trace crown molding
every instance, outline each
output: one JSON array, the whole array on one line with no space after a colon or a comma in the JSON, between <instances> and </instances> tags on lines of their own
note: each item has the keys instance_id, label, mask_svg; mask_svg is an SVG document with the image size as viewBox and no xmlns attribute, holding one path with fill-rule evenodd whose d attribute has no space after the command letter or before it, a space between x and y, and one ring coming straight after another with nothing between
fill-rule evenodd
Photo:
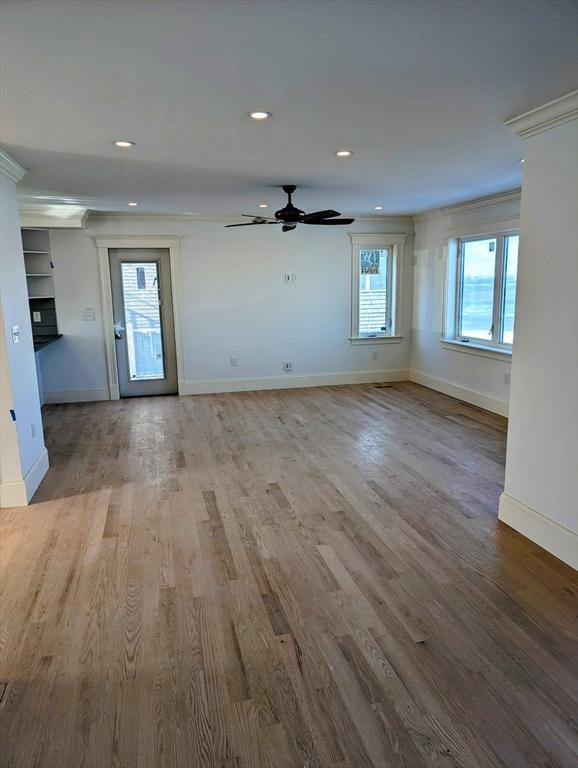
<instances>
[{"instance_id":1,"label":"crown molding","mask_svg":"<svg viewBox=\"0 0 578 768\"><path fill-rule=\"evenodd\" d=\"M578 91L574 91L568 94L506 121L505 125L512 129L521 138L525 139L569 122L578 118Z\"/></svg>"},{"instance_id":2,"label":"crown molding","mask_svg":"<svg viewBox=\"0 0 578 768\"><path fill-rule=\"evenodd\" d=\"M38 207L19 207L21 228L44 228L55 229L64 228L75 229L84 228L86 223L87 212L86 208L81 208L77 206L61 206Z\"/></svg>"},{"instance_id":3,"label":"crown molding","mask_svg":"<svg viewBox=\"0 0 578 768\"><path fill-rule=\"evenodd\" d=\"M450 215L458 213L468 213L480 211L499 205L508 203L519 202L521 198L521 189L513 190L467 201L446 207L437 208L414 215L413 219L415 223L445 215Z\"/></svg>"},{"instance_id":4,"label":"crown molding","mask_svg":"<svg viewBox=\"0 0 578 768\"><path fill-rule=\"evenodd\" d=\"M240 214L199 214L177 213L150 213L91 211L88 212L89 222L116 221L152 222L169 221L211 222L222 223L229 223L233 220L246 218ZM413 219L411 215L382 215L380 216L355 216L355 223L371 223L413 227Z\"/></svg>"},{"instance_id":5,"label":"crown molding","mask_svg":"<svg viewBox=\"0 0 578 768\"><path fill-rule=\"evenodd\" d=\"M0 149L0 173L8 178L15 183L19 182L27 172L22 166L10 157L7 153Z\"/></svg>"}]
</instances>

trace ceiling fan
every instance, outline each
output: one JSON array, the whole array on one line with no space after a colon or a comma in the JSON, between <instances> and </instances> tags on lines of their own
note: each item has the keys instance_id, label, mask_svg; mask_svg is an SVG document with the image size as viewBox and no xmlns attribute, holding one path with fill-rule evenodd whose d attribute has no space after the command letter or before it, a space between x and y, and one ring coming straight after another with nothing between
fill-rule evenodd
<instances>
[{"instance_id":1,"label":"ceiling fan","mask_svg":"<svg viewBox=\"0 0 578 768\"><path fill-rule=\"evenodd\" d=\"M268 224L282 224L282 231L286 232L294 230L298 224L317 225L347 225L354 222L354 218L335 218L340 217L340 213L334 210L324 210L311 213L308 214L292 205L292 195L296 189L296 185L283 185L282 189L288 196L288 201L285 207L275 212L274 218L259 216L243 215L252 218L252 221L245 223L225 225L228 227L235 227Z\"/></svg>"}]
</instances>

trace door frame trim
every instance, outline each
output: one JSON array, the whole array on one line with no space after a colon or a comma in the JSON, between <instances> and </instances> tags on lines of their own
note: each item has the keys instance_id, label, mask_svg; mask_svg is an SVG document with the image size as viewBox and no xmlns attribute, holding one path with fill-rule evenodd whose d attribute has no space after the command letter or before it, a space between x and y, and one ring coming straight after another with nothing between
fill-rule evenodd
<instances>
[{"instance_id":1,"label":"door frame trim","mask_svg":"<svg viewBox=\"0 0 578 768\"><path fill-rule=\"evenodd\" d=\"M170 268L177 370L178 394L180 395L184 379L183 352L180 252L181 236L146 235L140 236L114 235L116 236L94 236L97 249L99 265L103 326L109 386L109 395L111 400L120 400L120 395L113 325L112 289L110 275L109 249L136 249L143 248L168 249Z\"/></svg>"}]
</instances>

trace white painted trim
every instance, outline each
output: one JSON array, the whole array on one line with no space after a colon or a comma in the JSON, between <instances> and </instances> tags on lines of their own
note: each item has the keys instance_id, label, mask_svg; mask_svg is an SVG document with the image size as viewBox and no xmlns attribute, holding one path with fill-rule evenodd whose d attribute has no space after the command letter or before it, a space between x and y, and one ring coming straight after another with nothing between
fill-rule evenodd
<instances>
[{"instance_id":1,"label":"white painted trim","mask_svg":"<svg viewBox=\"0 0 578 768\"><path fill-rule=\"evenodd\" d=\"M283 389L328 386L351 384L397 381L407 381L409 377L409 369L388 369L390 370L336 372L316 374L290 374L279 376L270 376L255 378L201 380L179 381L179 394L184 395L193 395L213 393Z\"/></svg>"},{"instance_id":2,"label":"white painted trim","mask_svg":"<svg viewBox=\"0 0 578 768\"><path fill-rule=\"evenodd\" d=\"M450 214L464 214L491 208L503 204L513 202L519 202L521 198L521 189L517 189L495 194L445 207L436 208L413 215L414 223L419 224L420 221Z\"/></svg>"},{"instance_id":3,"label":"white painted trim","mask_svg":"<svg viewBox=\"0 0 578 768\"><path fill-rule=\"evenodd\" d=\"M369 345L374 344L395 343L399 343L403 340L403 336L380 336L372 337L366 336L368 337L350 337L350 341L352 345Z\"/></svg>"},{"instance_id":4,"label":"white painted trim","mask_svg":"<svg viewBox=\"0 0 578 768\"><path fill-rule=\"evenodd\" d=\"M116 235L112 236L94 236L97 248L103 248L107 249L114 248L128 248L132 249L147 248L179 248L181 239L181 236L157 235L144 235L140 236L130 235Z\"/></svg>"},{"instance_id":5,"label":"white painted trim","mask_svg":"<svg viewBox=\"0 0 578 768\"><path fill-rule=\"evenodd\" d=\"M365 247L384 248L391 249L391 264L388 264L388 278L394 286L394 290L390 291L392 308L388 315L391 327L390 331L391 335L372 338L373 343L378 343L381 339L399 337L399 330L401 326L401 302L403 287L402 279L403 271L403 253L404 245L408 235L404 233L353 233L348 233L351 243L351 296L350 307L351 311L350 340L353 344L358 343L364 343L358 333L359 325L359 251Z\"/></svg>"},{"instance_id":6,"label":"white painted trim","mask_svg":"<svg viewBox=\"0 0 578 768\"><path fill-rule=\"evenodd\" d=\"M504 123L515 133L523 139L527 138L574 120L578 119L578 91L574 91L518 116L509 119Z\"/></svg>"},{"instance_id":7,"label":"white painted trim","mask_svg":"<svg viewBox=\"0 0 578 768\"><path fill-rule=\"evenodd\" d=\"M44 391L44 404L76 403L78 402L101 401L106 401L110 399L119 399L110 397L110 389L107 385L106 387L83 389L64 389Z\"/></svg>"},{"instance_id":8,"label":"white painted trim","mask_svg":"<svg viewBox=\"0 0 578 768\"><path fill-rule=\"evenodd\" d=\"M511 363L512 353L512 349L498 348L499 347L491 348L471 342L463 342L453 339L445 339L441 338L441 346L448 351L455 351L498 360L507 363Z\"/></svg>"},{"instance_id":9,"label":"white painted trim","mask_svg":"<svg viewBox=\"0 0 578 768\"><path fill-rule=\"evenodd\" d=\"M0 484L0 508L27 506L47 471L49 466L48 455L46 448L43 448L38 457L23 479Z\"/></svg>"},{"instance_id":10,"label":"white painted trim","mask_svg":"<svg viewBox=\"0 0 578 768\"><path fill-rule=\"evenodd\" d=\"M498 519L578 571L578 538L577 534L562 526L507 493L503 492L500 497Z\"/></svg>"},{"instance_id":11,"label":"white painted trim","mask_svg":"<svg viewBox=\"0 0 578 768\"><path fill-rule=\"evenodd\" d=\"M27 496L27 500L29 503L49 468L49 458L47 449L44 447L37 459L25 475L24 480Z\"/></svg>"},{"instance_id":12,"label":"white painted trim","mask_svg":"<svg viewBox=\"0 0 578 768\"><path fill-rule=\"evenodd\" d=\"M89 210L90 223L100 221L108 220L131 221L139 223L146 222L173 221L188 221L230 223L235 219L242 220L242 214L238 213L224 214L167 213L157 213L113 211L108 212L104 211ZM356 223L378 223L390 226L413 227L413 217L409 215L388 215L376 216L355 216Z\"/></svg>"},{"instance_id":13,"label":"white painted trim","mask_svg":"<svg viewBox=\"0 0 578 768\"><path fill-rule=\"evenodd\" d=\"M22 480L0 483L0 508L27 506L28 502L26 486L23 479Z\"/></svg>"},{"instance_id":14,"label":"white painted trim","mask_svg":"<svg viewBox=\"0 0 578 768\"><path fill-rule=\"evenodd\" d=\"M509 405L507 401L498 398L461 385L443 378L437 377L418 371L412 369L410 373L410 380L432 389L502 416L507 417Z\"/></svg>"},{"instance_id":15,"label":"white painted trim","mask_svg":"<svg viewBox=\"0 0 578 768\"><path fill-rule=\"evenodd\" d=\"M145 236L119 235L117 236L98 236L94 238L97 248L100 278L103 326L109 385L109 396L111 400L118 400L120 396L113 324L112 293L108 249L113 248L163 248L169 250L173 311L178 387L181 395L180 385L184 378L184 357L182 320L180 253L181 236Z\"/></svg>"},{"instance_id":16,"label":"white painted trim","mask_svg":"<svg viewBox=\"0 0 578 768\"><path fill-rule=\"evenodd\" d=\"M517 234L520 228L519 223L519 217L501 217L493 215L492 217L463 225L448 225L445 236L447 240L454 239L475 237L479 236L507 234Z\"/></svg>"},{"instance_id":17,"label":"white painted trim","mask_svg":"<svg viewBox=\"0 0 578 768\"><path fill-rule=\"evenodd\" d=\"M350 233L348 234L353 246L361 247L368 246L383 246L404 245L408 235L405 233Z\"/></svg>"},{"instance_id":18,"label":"white painted trim","mask_svg":"<svg viewBox=\"0 0 578 768\"><path fill-rule=\"evenodd\" d=\"M51 206L52 213L34 208L20 207L19 211L20 217L21 227L56 229L64 228L73 229L85 228L87 213L87 208L80 208L76 206L62 206ZM55 214L58 207L59 215Z\"/></svg>"},{"instance_id":19,"label":"white painted trim","mask_svg":"<svg viewBox=\"0 0 578 768\"><path fill-rule=\"evenodd\" d=\"M16 184L22 179L27 172L22 166L1 149L0 150L0 173L5 176Z\"/></svg>"}]
</instances>

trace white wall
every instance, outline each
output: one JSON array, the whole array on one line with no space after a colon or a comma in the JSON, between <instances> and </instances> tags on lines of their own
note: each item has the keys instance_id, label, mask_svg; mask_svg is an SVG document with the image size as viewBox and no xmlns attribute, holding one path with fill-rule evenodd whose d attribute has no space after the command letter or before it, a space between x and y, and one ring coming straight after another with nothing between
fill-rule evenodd
<instances>
[{"instance_id":1,"label":"white wall","mask_svg":"<svg viewBox=\"0 0 578 768\"><path fill-rule=\"evenodd\" d=\"M65 336L42 353L42 372L46 402L108 398L108 384L105 358L95 235L181 235L182 306L185 392L291 384L340 382L340 376L362 379L407 378L409 373L412 284L413 223L410 218L356 223L351 228L307 227L284 235L278 227L224 229L225 220L156 219L137 217L92 216L86 231L51 231L51 239L59 330ZM351 247L348 231L408 233L404 250L401 343L356 346L350 344L350 271ZM81 321L81 309L91 306L97 314L96 322ZM297 284L284 284L284 272L298 272ZM283 361L293 361L294 373L284 376ZM238 359L237 368L230 367L231 357Z\"/></svg>"},{"instance_id":2,"label":"white wall","mask_svg":"<svg viewBox=\"0 0 578 768\"><path fill-rule=\"evenodd\" d=\"M525 160L521 212L521 258L519 263L516 338L513 362L505 487L500 506L500 518L564 560L578 567L578 376L577 349L578 315L578 124L575 120L529 136L525 142L524 154Z\"/></svg>"},{"instance_id":3,"label":"white wall","mask_svg":"<svg viewBox=\"0 0 578 768\"><path fill-rule=\"evenodd\" d=\"M15 182L0 171L0 295L2 319L0 361L2 365L0 404L1 409L0 428L2 432L0 466L0 504L5 507L27 504L49 465L44 443L25 272ZM19 344L12 343L12 326L19 326ZM10 416L10 408L17 414L15 423ZM8 162L7 156L3 155L2 162Z\"/></svg>"},{"instance_id":4,"label":"white wall","mask_svg":"<svg viewBox=\"0 0 578 768\"><path fill-rule=\"evenodd\" d=\"M498 195L451 208L438 210L416 217L414 267L413 327L412 331L411 376L413 380L469 402L504 415L508 413L509 386L505 382L505 374L510 373L511 359L497 360L461 349L447 349L442 345L443 329L443 313L446 272L447 238L483 234L518 225L519 209L519 192Z\"/></svg>"}]
</instances>

